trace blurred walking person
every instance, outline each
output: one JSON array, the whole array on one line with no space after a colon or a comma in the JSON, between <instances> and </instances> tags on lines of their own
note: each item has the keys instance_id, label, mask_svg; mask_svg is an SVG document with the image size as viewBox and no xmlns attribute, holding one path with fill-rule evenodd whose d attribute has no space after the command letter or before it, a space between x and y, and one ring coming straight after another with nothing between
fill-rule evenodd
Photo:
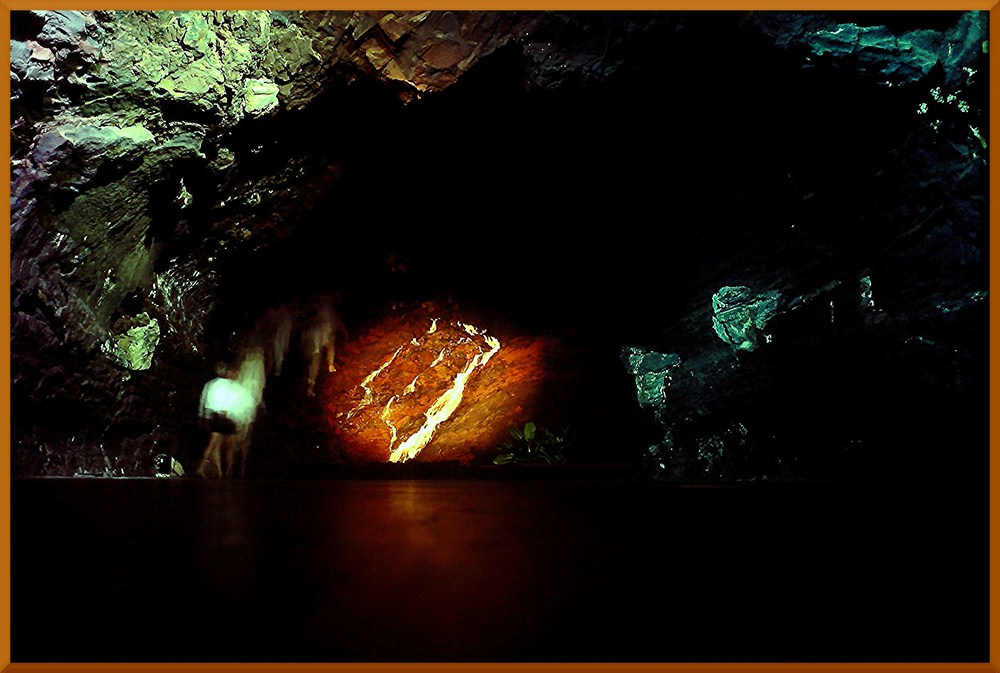
<instances>
[{"instance_id":1,"label":"blurred walking person","mask_svg":"<svg viewBox=\"0 0 1000 673\"><path fill-rule=\"evenodd\" d=\"M315 388L321 364L325 362L327 370L331 373L336 370L335 361L336 345L338 337L347 338L347 331L336 309L337 299L334 295L323 294L316 297L309 304L301 337L302 352L308 364L307 381L307 395L311 397L315 395Z\"/></svg>"},{"instance_id":2,"label":"blurred walking person","mask_svg":"<svg viewBox=\"0 0 1000 673\"><path fill-rule=\"evenodd\" d=\"M209 477L208 468L214 465L215 471L214 476L220 477L224 475L222 464L222 453L226 455L227 468L230 472L235 443L245 437L253 420L256 408L253 397L247 389L237 381L238 371L227 367L220 367L217 377L209 381L203 388L200 400L199 415L201 426L209 431L210 437L197 471L201 477Z\"/></svg>"}]
</instances>

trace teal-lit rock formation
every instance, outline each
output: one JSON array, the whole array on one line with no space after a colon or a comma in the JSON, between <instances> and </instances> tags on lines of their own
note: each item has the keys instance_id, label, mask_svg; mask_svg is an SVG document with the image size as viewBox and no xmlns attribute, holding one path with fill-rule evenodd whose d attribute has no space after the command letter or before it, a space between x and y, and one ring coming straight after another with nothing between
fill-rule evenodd
<instances>
[{"instance_id":1,"label":"teal-lit rock formation","mask_svg":"<svg viewBox=\"0 0 1000 673\"><path fill-rule=\"evenodd\" d=\"M770 336L763 331L769 321L778 313L781 302L780 294L772 291L758 295L753 293L750 288L725 286L712 296L713 313L712 326L719 338L737 350L744 351L755 350L770 340Z\"/></svg>"},{"instance_id":2,"label":"teal-lit rock formation","mask_svg":"<svg viewBox=\"0 0 1000 673\"><path fill-rule=\"evenodd\" d=\"M665 389L669 387L672 379L671 372L680 365L680 358L675 354L665 354L645 351L632 347L624 349L622 356L628 370L636 379L636 388L637 400L640 406L646 408L657 408L663 404Z\"/></svg>"}]
</instances>

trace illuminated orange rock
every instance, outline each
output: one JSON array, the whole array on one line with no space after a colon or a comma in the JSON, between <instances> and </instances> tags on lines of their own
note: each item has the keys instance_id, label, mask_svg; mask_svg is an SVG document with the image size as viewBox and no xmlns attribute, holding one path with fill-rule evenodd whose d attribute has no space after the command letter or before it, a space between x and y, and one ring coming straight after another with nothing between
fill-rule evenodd
<instances>
[{"instance_id":1,"label":"illuminated orange rock","mask_svg":"<svg viewBox=\"0 0 1000 673\"><path fill-rule=\"evenodd\" d=\"M492 326L467 322L451 311L430 305L386 318L340 350L342 363L322 389L327 419L338 447L348 460L385 462L458 460L465 462L494 451L497 444L506 440L508 427L523 424L530 417L545 375L544 354L556 344L550 340L514 335L494 336Z\"/></svg>"}]
</instances>

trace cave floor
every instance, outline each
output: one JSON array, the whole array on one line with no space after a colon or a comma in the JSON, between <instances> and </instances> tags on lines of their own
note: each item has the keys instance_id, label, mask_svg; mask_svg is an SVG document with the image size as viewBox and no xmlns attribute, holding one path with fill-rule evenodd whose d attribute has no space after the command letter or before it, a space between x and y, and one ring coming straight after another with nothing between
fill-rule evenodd
<instances>
[{"instance_id":1,"label":"cave floor","mask_svg":"<svg viewBox=\"0 0 1000 673\"><path fill-rule=\"evenodd\" d=\"M987 661L988 558L985 502L971 489L888 488L838 483L747 484L735 486L679 486L629 478L533 479L434 479L191 480L29 479L12 482L12 652L14 661L378 661Z\"/></svg>"}]
</instances>

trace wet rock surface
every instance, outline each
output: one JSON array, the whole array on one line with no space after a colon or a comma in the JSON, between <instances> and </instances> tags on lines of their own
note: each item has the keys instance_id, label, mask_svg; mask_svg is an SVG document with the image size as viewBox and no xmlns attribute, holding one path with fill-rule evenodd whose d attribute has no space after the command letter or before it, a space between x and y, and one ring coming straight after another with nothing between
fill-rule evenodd
<instances>
[{"instance_id":1,"label":"wet rock surface","mask_svg":"<svg viewBox=\"0 0 1000 673\"><path fill-rule=\"evenodd\" d=\"M124 317L118 320L112 328L112 336L102 347L102 352L120 366L132 370L144 370L150 367L160 336L159 323L144 312L132 318Z\"/></svg>"},{"instance_id":2,"label":"wet rock surface","mask_svg":"<svg viewBox=\"0 0 1000 673\"><path fill-rule=\"evenodd\" d=\"M326 419L347 462L399 462L398 450L422 430L430 433L417 452L402 459L434 462L451 461L468 464L489 462L508 435L508 429L534 419L551 425L566 422L566 412L559 409L572 399L572 373L550 370L550 363L562 354L557 340L525 334L496 335L480 321L462 322L463 311L454 307L428 304L405 312L395 312L344 348L341 365L323 389L327 414ZM454 398L454 407L447 411L448 394Z\"/></svg>"},{"instance_id":3,"label":"wet rock surface","mask_svg":"<svg viewBox=\"0 0 1000 673\"><path fill-rule=\"evenodd\" d=\"M343 289L348 327L363 326L387 306L458 296L464 306L491 310L490 332L511 344L490 362L507 367L478 402L480 429L531 420L490 402L537 378L575 391L548 404L581 428L591 458L648 463L656 476L677 479L832 477L899 469L933 473L937 464L967 474L981 467L986 376L986 13L920 13L29 11L11 14L11 271L13 459L16 474L148 475L158 453L191 460L205 439L193 424L198 392L218 362L234 357L239 333L263 307L318 289ZM301 399L302 385L275 385L254 441L295 445L258 456L275 471L335 460L321 401ZM438 457L471 455L471 435L456 433ZM142 314L160 333L130 336L124 322ZM735 307L712 304L721 288L748 288Z\"/></svg>"}]
</instances>

